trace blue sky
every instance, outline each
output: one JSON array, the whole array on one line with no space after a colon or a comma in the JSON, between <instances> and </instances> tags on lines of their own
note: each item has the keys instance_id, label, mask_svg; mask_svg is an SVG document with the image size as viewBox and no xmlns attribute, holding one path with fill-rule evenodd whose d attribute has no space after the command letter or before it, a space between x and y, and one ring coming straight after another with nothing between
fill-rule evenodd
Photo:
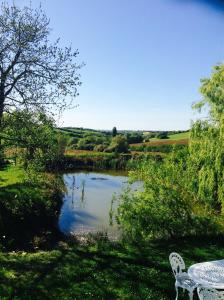
<instances>
[{"instance_id":1,"label":"blue sky","mask_svg":"<svg viewBox=\"0 0 224 300\"><path fill-rule=\"evenodd\" d=\"M75 99L79 107L64 113L59 125L105 129L111 129L114 125L119 129L166 130L189 129L191 120L196 117L191 108L192 103L200 99L199 89L200 85L200 79L210 75L212 66L223 61L224 51L224 10L219 1L180 0L49 0L43 0L42 5L46 13L50 17L52 30L52 39L60 37L62 46L72 44L74 49L79 48L80 54L77 61L87 63L81 71L83 85L79 90L80 96ZM21 0L14 0L17 5L29 4L29 1ZM32 0L33 6L37 5L40 1Z\"/></svg>"}]
</instances>

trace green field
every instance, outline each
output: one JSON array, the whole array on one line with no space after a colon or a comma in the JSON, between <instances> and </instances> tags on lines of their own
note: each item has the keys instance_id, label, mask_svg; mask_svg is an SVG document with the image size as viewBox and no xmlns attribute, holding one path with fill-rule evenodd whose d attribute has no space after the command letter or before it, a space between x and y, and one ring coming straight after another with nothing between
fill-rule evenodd
<instances>
[{"instance_id":1,"label":"green field","mask_svg":"<svg viewBox=\"0 0 224 300\"><path fill-rule=\"evenodd\" d=\"M175 140L188 139L190 135L189 131L185 132L176 134L168 135L168 136L170 140Z\"/></svg>"},{"instance_id":2,"label":"green field","mask_svg":"<svg viewBox=\"0 0 224 300\"><path fill-rule=\"evenodd\" d=\"M70 137L73 137L78 139L83 138L87 136L106 136L111 135L111 132L107 131L90 129L81 128L69 127L60 127L62 128L57 128L57 131L66 135Z\"/></svg>"},{"instance_id":3,"label":"green field","mask_svg":"<svg viewBox=\"0 0 224 300\"><path fill-rule=\"evenodd\" d=\"M149 139L154 142L155 141L168 141L172 140L173 141L177 141L187 139L189 139L190 133L191 132L188 131L179 133L172 134L168 134L168 139L163 139L153 138Z\"/></svg>"}]
</instances>

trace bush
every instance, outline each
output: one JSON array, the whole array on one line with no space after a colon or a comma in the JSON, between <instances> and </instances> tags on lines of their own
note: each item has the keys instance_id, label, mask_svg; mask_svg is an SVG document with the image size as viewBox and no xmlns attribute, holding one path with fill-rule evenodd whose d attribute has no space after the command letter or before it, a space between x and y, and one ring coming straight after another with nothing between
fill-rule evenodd
<instances>
[{"instance_id":1,"label":"bush","mask_svg":"<svg viewBox=\"0 0 224 300\"><path fill-rule=\"evenodd\" d=\"M5 165L6 164L4 152L4 148L0 145L0 168L3 168Z\"/></svg>"},{"instance_id":2,"label":"bush","mask_svg":"<svg viewBox=\"0 0 224 300\"><path fill-rule=\"evenodd\" d=\"M164 131L165 132L159 132L156 136L156 138L161 139L168 139L168 132Z\"/></svg>"},{"instance_id":3,"label":"bush","mask_svg":"<svg viewBox=\"0 0 224 300\"><path fill-rule=\"evenodd\" d=\"M129 144L134 143L139 143L143 142L143 135L140 133L128 133L126 134L127 140L127 141Z\"/></svg>"},{"instance_id":4,"label":"bush","mask_svg":"<svg viewBox=\"0 0 224 300\"><path fill-rule=\"evenodd\" d=\"M103 136L97 136L93 134L92 135L88 135L83 138L79 139L78 143L77 144L77 149L82 150L93 150L96 145L105 144L103 143L107 144L107 139Z\"/></svg>"},{"instance_id":5,"label":"bush","mask_svg":"<svg viewBox=\"0 0 224 300\"><path fill-rule=\"evenodd\" d=\"M101 144L99 145L94 146L94 149L93 150L97 152L102 152L106 149L106 145Z\"/></svg>"},{"instance_id":6,"label":"bush","mask_svg":"<svg viewBox=\"0 0 224 300\"><path fill-rule=\"evenodd\" d=\"M127 153L128 151L128 143L126 137L122 135L118 135L114 137L113 136L111 143L107 149L105 149L105 152L112 152L123 153Z\"/></svg>"},{"instance_id":7,"label":"bush","mask_svg":"<svg viewBox=\"0 0 224 300\"><path fill-rule=\"evenodd\" d=\"M1 209L0 216L0 245L3 245L5 249L34 249L33 240L35 237L46 240L46 243L57 239L59 234L58 229L58 213L60 209L62 201L62 192L64 185L61 176L49 174L43 174L42 181L39 175L39 182L35 182L25 181L7 185L0 188L0 205ZM11 172L17 172L13 168Z\"/></svg>"},{"instance_id":8,"label":"bush","mask_svg":"<svg viewBox=\"0 0 224 300\"><path fill-rule=\"evenodd\" d=\"M70 147L68 148L76 148L79 138L77 137L74 137L70 138L68 146Z\"/></svg>"},{"instance_id":9,"label":"bush","mask_svg":"<svg viewBox=\"0 0 224 300\"><path fill-rule=\"evenodd\" d=\"M164 144L165 145L148 145L130 146L130 150L134 151L149 152L156 152L169 153L173 151L175 148L175 152L177 150L181 150L187 147L187 145L181 144L168 145Z\"/></svg>"},{"instance_id":10,"label":"bush","mask_svg":"<svg viewBox=\"0 0 224 300\"><path fill-rule=\"evenodd\" d=\"M187 167L187 163L189 155L186 150L175 154L174 153L162 161L148 160L139 165L138 169L130 173L132 181L139 180L143 182L143 191L133 192L129 189L122 193L118 198L119 206L114 211L117 222L121 225L125 235L135 239L141 239L146 240L152 238L177 237L209 233L217 233L223 230L222 225L219 218L215 216L214 211L209 207L205 205L195 198L194 192L191 188L190 182L193 177L190 171Z\"/></svg>"},{"instance_id":11,"label":"bush","mask_svg":"<svg viewBox=\"0 0 224 300\"><path fill-rule=\"evenodd\" d=\"M143 135L143 142L149 142L151 138L155 138L156 136L156 132L145 132Z\"/></svg>"},{"instance_id":12,"label":"bush","mask_svg":"<svg viewBox=\"0 0 224 300\"><path fill-rule=\"evenodd\" d=\"M82 153L74 155L66 155L55 167L56 170L73 170L76 168L81 169L79 168L102 169L126 169L126 167L128 167L130 159L132 158L130 154L123 154L99 152L92 152L88 153Z\"/></svg>"}]
</instances>

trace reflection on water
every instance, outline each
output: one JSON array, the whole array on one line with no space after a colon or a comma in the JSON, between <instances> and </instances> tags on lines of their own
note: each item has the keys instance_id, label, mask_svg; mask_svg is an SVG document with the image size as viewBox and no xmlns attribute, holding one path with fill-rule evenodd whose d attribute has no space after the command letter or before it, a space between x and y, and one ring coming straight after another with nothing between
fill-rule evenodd
<instances>
[{"instance_id":1,"label":"reflection on water","mask_svg":"<svg viewBox=\"0 0 224 300\"><path fill-rule=\"evenodd\" d=\"M64 196L64 200L59 219L59 229L65 234L81 234L90 232L107 231L109 236L117 236L118 231L115 225L113 227L109 225L109 213L111 205L111 200L114 193L119 193L127 181L127 176L119 173L108 174L92 172L74 172L63 176L67 191Z\"/></svg>"}]
</instances>

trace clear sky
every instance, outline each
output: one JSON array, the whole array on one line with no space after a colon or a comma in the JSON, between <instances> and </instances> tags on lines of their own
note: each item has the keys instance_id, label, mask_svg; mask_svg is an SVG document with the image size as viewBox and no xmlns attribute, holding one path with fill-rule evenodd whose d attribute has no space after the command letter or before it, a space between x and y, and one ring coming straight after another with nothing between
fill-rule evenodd
<instances>
[{"instance_id":1,"label":"clear sky","mask_svg":"<svg viewBox=\"0 0 224 300\"><path fill-rule=\"evenodd\" d=\"M200 99L199 89L201 78L209 76L212 66L223 61L224 53L224 6L218 1L179 0L41 0L45 13L50 17L52 30L52 39L60 37L62 46L71 44L81 52L77 61L87 63L81 71L82 86L79 91L80 96L75 99L79 107L65 113L59 125L105 129L110 129L114 126L120 129L166 130L189 129L190 121L195 117L191 108L192 103ZM17 5L30 4L25 0L14 0ZM40 1L32 0L33 6L37 5Z\"/></svg>"}]
</instances>

